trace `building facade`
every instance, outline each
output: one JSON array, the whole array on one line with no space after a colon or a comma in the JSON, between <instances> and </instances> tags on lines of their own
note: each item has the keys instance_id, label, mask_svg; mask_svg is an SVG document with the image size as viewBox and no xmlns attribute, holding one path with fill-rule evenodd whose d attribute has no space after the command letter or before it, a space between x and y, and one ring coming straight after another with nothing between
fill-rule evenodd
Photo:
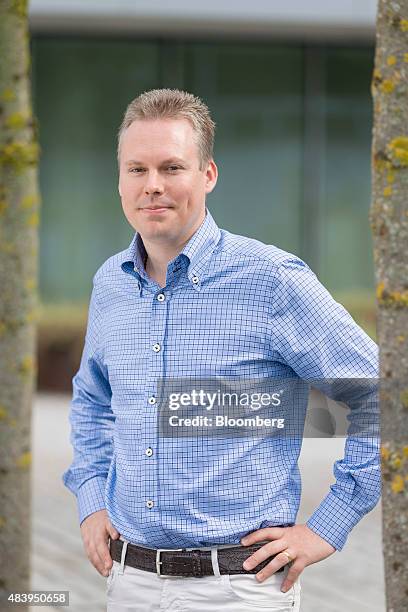
<instances>
[{"instance_id":1,"label":"building facade","mask_svg":"<svg viewBox=\"0 0 408 612\"><path fill-rule=\"evenodd\" d=\"M32 34L34 107L40 124L41 162L40 177L43 200L41 224L41 295L43 302L88 301L93 273L106 258L129 245L133 231L123 216L117 189L116 134L126 105L141 92L156 87L178 87L200 96L209 106L217 125L215 155L220 171L219 183L207 203L219 225L233 232L246 234L300 255L314 269L323 283L334 293L372 292L374 281L371 239L368 217L370 201L370 159L372 112L370 86L374 55L375 1L342 2L340 7L328 6L319 1L284 3L280 1L208 2L200 9L183 0L166 3L156 0L89 2L32 0L30 17Z\"/></svg>"}]
</instances>

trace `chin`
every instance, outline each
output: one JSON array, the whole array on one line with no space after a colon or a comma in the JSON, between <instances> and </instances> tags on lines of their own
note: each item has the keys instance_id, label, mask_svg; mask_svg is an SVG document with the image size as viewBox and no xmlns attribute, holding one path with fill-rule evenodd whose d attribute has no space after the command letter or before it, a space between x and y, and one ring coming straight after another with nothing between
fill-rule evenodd
<instances>
[{"instance_id":1,"label":"chin","mask_svg":"<svg viewBox=\"0 0 408 612\"><path fill-rule=\"evenodd\" d=\"M172 239L175 232L170 229L171 228L165 227L163 224L153 223L145 227L141 228L138 230L142 237L144 237L149 240L154 240L158 239L165 240Z\"/></svg>"}]
</instances>

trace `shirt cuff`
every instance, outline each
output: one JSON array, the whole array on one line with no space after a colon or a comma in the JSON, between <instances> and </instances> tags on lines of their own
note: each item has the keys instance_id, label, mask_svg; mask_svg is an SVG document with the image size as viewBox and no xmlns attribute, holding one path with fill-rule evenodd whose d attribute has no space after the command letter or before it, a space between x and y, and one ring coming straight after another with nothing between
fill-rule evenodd
<instances>
[{"instance_id":1,"label":"shirt cuff","mask_svg":"<svg viewBox=\"0 0 408 612\"><path fill-rule=\"evenodd\" d=\"M91 514L100 510L105 509L105 495L106 477L96 476L84 482L78 490L77 496L79 520L80 524Z\"/></svg>"},{"instance_id":2,"label":"shirt cuff","mask_svg":"<svg viewBox=\"0 0 408 612\"><path fill-rule=\"evenodd\" d=\"M350 503L344 501L334 495L331 490L306 523L308 527L338 550L343 548L350 532L353 528L361 519L362 515L351 508Z\"/></svg>"}]
</instances>

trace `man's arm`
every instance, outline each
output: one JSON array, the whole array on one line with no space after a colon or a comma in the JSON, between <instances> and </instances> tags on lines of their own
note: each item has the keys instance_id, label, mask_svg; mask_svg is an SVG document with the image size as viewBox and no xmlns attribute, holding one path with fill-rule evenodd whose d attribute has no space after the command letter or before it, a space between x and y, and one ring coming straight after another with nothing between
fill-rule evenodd
<instances>
[{"instance_id":1,"label":"man's arm","mask_svg":"<svg viewBox=\"0 0 408 612\"><path fill-rule=\"evenodd\" d=\"M73 463L63 475L63 483L77 496L79 519L84 544L88 557L99 572L106 576L111 563L107 542L109 535L114 538L120 535L111 525L105 510L104 491L113 451L113 429L115 418L111 409L111 392L107 372L102 362L100 350L102 331L102 314L98 305L95 282L89 307L86 337L79 370L73 379L73 395L70 414L71 432L70 438L74 453Z\"/></svg>"},{"instance_id":2,"label":"man's arm","mask_svg":"<svg viewBox=\"0 0 408 612\"><path fill-rule=\"evenodd\" d=\"M346 441L344 459L335 462L333 471L337 481L332 485L328 494L307 522L309 527L338 550L342 549L351 530L363 516L375 506L381 495L381 483L379 453L377 383L379 372L377 346L355 322L343 306L337 303L319 281L313 272L302 261L292 261L283 264L280 269L276 289L276 305L272 314L273 328L273 345L289 366L303 379L309 381L332 399L346 403L351 409L349 419L351 423Z\"/></svg>"},{"instance_id":3,"label":"man's arm","mask_svg":"<svg viewBox=\"0 0 408 612\"><path fill-rule=\"evenodd\" d=\"M344 458L334 463L336 482L306 524L285 528L264 528L251 533L240 542L245 545L271 540L246 560L245 569L251 569L272 555L277 555L256 577L262 581L288 562L288 553L294 561L282 585L282 590L288 591L306 566L324 559L343 547L351 529L377 502L381 493L381 481L379 456L378 419L377 381L378 377L378 350L376 345L354 321L348 312L334 300L305 263L299 260L291 260L282 264L277 274L270 320L271 344L279 359L293 369L299 377L310 382L332 398L347 403L351 409L349 434L346 442ZM371 426L374 433L369 435Z\"/></svg>"}]
</instances>

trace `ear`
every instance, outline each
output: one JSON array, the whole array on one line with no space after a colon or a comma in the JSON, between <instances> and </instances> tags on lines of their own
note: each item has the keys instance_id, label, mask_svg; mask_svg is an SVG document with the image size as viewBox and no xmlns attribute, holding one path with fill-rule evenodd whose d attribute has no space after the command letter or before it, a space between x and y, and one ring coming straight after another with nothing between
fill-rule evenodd
<instances>
[{"instance_id":1,"label":"ear","mask_svg":"<svg viewBox=\"0 0 408 612\"><path fill-rule=\"evenodd\" d=\"M205 189L206 193L211 193L215 187L217 182L218 174L218 170L216 165L213 159L211 159L208 164L205 174L206 174L206 187Z\"/></svg>"}]
</instances>

